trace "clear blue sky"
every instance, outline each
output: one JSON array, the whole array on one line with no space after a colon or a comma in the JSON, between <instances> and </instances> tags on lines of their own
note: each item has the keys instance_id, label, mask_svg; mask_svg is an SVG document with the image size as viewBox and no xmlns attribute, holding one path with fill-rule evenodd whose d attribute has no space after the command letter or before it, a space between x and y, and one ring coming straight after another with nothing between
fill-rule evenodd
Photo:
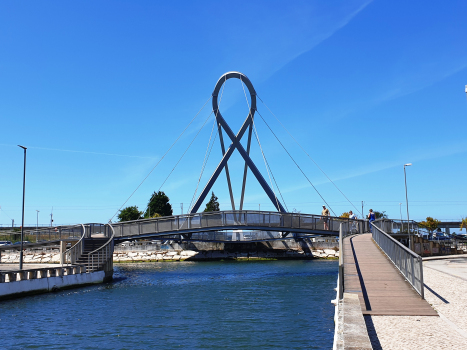
<instances>
[{"instance_id":1,"label":"clear blue sky","mask_svg":"<svg viewBox=\"0 0 467 350\"><path fill-rule=\"evenodd\" d=\"M47 224L52 207L56 224L87 222L107 222L141 182L207 100L220 76L227 71L240 71L249 77L262 99L323 170L358 208L386 211L391 218L400 218L400 202L406 219L403 163L414 163L407 170L410 217L419 221L429 215L442 220L458 220L467 215L467 141L465 135L467 120L467 1L218 1L197 2L137 1L84 1L74 2L2 1L0 5L0 225L21 222L23 154L18 144L28 147L25 223L35 224L38 209L40 224ZM289 210L319 214L323 202L271 134L259 116L255 122L263 149ZM195 191L213 123L212 115L163 188L178 215L182 202L186 213ZM257 108L337 215L354 209L292 140L260 101ZM152 192L158 190L211 111L210 101L188 130L127 203L144 209ZM235 133L249 112L240 81L227 81L220 108ZM245 209L275 209L249 172ZM243 167L242 159L236 152L229 163L238 205ZM222 157L217 138L200 184L200 191ZM224 210L230 207L225 177L223 173L213 188ZM269 182L257 141L252 145L252 158Z\"/></svg>"}]
</instances>

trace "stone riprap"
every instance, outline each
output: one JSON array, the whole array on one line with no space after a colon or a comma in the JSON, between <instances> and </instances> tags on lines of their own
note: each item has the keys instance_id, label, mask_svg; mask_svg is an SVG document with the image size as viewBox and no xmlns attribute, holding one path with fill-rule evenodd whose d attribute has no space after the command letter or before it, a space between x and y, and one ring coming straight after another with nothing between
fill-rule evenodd
<instances>
[{"instance_id":1,"label":"stone riprap","mask_svg":"<svg viewBox=\"0 0 467 350\"><path fill-rule=\"evenodd\" d=\"M293 249L288 250L280 249L263 250L243 252L233 252L222 250L192 250L172 249L150 250L143 250L139 249L134 251L130 250L120 251L117 248L114 254L114 262L159 261L207 260L231 259L240 260L271 259L310 259L314 258L331 259L339 257L339 252L334 249L318 249L305 252L303 250ZM60 256L59 252L42 252L24 251L23 258L25 263L60 263ZM19 252L3 252L1 256L1 263L19 263Z\"/></svg>"},{"instance_id":2,"label":"stone riprap","mask_svg":"<svg viewBox=\"0 0 467 350\"><path fill-rule=\"evenodd\" d=\"M151 251L134 251L114 252L114 262L162 261L207 260L217 260L221 259L244 260L273 259L296 259L329 258L338 258L339 252L332 249L325 249L306 253L302 251L273 251L241 252L213 251L176 250L176 251L167 250Z\"/></svg>"},{"instance_id":3,"label":"stone riprap","mask_svg":"<svg viewBox=\"0 0 467 350\"><path fill-rule=\"evenodd\" d=\"M26 263L60 263L60 256L59 252L33 252L23 251L23 262ZM11 263L19 263L19 252L8 253L2 252L1 257L1 262L6 264Z\"/></svg>"}]
</instances>

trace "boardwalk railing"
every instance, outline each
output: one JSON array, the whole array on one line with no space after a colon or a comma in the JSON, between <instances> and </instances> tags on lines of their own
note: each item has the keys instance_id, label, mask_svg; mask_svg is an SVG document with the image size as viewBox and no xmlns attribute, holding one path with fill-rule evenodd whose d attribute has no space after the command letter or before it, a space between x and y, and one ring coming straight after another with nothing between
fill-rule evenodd
<instances>
[{"instance_id":1,"label":"boardwalk railing","mask_svg":"<svg viewBox=\"0 0 467 350\"><path fill-rule=\"evenodd\" d=\"M220 212L200 213L140 220L112 224L115 230L115 237L127 237L148 235L155 234L178 234L199 232L212 230L243 229L255 229L267 231L286 231L308 233L312 231L329 231L335 234L339 231L339 225L343 222L353 221L355 231L364 232L364 222L359 220L355 220L333 217L324 217L316 215L297 213L263 212L265 211L222 211Z\"/></svg>"},{"instance_id":2,"label":"boardwalk railing","mask_svg":"<svg viewBox=\"0 0 467 350\"><path fill-rule=\"evenodd\" d=\"M409 249L393 238L381 229L378 222L372 223L373 229L372 235L373 239L393 263L406 279L421 296L424 300L423 266L421 257Z\"/></svg>"},{"instance_id":3,"label":"boardwalk railing","mask_svg":"<svg viewBox=\"0 0 467 350\"><path fill-rule=\"evenodd\" d=\"M88 260L87 264L87 268L94 271L103 270L107 273L108 272L113 272L113 263L114 241L114 235L115 233L112 225L108 224L105 227L106 237L110 238L105 244L99 248L87 254Z\"/></svg>"}]
</instances>

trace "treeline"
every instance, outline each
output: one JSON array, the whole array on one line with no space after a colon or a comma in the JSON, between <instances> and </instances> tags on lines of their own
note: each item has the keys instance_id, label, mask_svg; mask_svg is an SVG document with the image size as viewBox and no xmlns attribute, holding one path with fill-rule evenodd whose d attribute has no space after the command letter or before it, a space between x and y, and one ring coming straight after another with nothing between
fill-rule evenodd
<instances>
[{"instance_id":1,"label":"treeline","mask_svg":"<svg viewBox=\"0 0 467 350\"><path fill-rule=\"evenodd\" d=\"M147 209L144 211L140 211L137 206L132 206L126 207L119 212L118 216L119 222L125 221L129 221L141 219L156 218L154 217L173 216L173 209L168 196L163 192L163 191L153 192L148 202ZM211 197L209 201L206 205L204 212L220 211L220 207L219 204L218 199L215 195L213 191Z\"/></svg>"}]
</instances>

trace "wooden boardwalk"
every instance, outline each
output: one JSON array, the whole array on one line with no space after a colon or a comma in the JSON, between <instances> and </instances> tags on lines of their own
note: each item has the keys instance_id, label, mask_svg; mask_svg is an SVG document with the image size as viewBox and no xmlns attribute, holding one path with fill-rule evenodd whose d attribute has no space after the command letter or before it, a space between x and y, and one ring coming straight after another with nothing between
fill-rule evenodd
<instances>
[{"instance_id":1,"label":"wooden boardwalk","mask_svg":"<svg viewBox=\"0 0 467 350\"><path fill-rule=\"evenodd\" d=\"M393 264L379 248L373 240L370 233L347 238L343 240L344 260L344 293L358 293L363 315L385 315L418 316L438 316L437 312L424 300L420 296L405 279Z\"/></svg>"}]
</instances>

